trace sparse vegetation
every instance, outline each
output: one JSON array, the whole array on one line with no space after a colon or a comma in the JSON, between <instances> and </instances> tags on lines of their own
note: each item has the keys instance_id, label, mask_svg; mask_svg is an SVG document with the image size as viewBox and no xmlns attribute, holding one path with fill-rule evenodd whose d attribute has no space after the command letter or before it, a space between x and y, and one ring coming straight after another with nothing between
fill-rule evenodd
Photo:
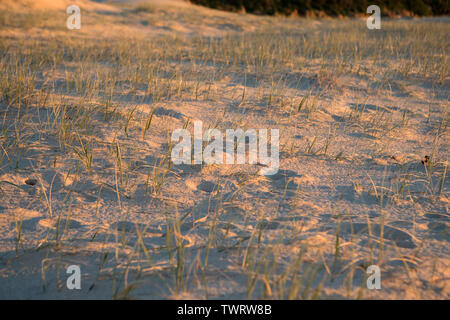
<instances>
[{"instance_id":1,"label":"sparse vegetation","mask_svg":"<svg viewBox=\"0 0 450 320\"><path fill-rule=\"evenodd\" d=\"M319 20L222 13L195 6L184 8L157 5L123 6L104 5L101 9L83 10L83 28L77 32L65 29L65 13L50 10L44 17L12 8L0 15L0 202L1 226L0 251L11 261L0 268L14 268L24 261L37 264L39 273L27 275L24 281L40 281L39 289L30 288L30 297L60 297L67 293L54 272L73 262L81 264L88 283L77 297L136 298L253 298L276 299L363 298L449 298L448 273L449 180L448 176L449 20L383 20L382 30L367 30L364 19ZM280 171L272 177L259 177L257 165L174 165L170 160L171 149L170 134L176 128L192 129L195 118L201 120L211 128L278 128L280 132ZM382 279L384 291L366 289L366 268L375 263L391 276ZM0 282L0 297L12 291ZM25 182L30 176L37 182L33 185Z\"/></svg>"}]
</instances>

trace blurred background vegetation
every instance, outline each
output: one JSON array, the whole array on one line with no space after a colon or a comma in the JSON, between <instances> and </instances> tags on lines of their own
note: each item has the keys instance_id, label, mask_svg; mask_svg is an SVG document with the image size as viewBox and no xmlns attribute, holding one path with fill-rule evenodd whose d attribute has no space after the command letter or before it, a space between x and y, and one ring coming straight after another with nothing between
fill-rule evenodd
<instances>
[{"instance_id":1,"label":"blurred background vegetation","mask_svg":"<svg viewBox=\"0 0 450 320\"><path fill-rule=\"evenodd\" d=\"M249 13L275 15L275 14L288 15L294 14L303 15L307 15L352 16L360 14L365 14L366 10L369 5L378 5L381 9L383 15L400 15L407 16L416 15L420 16L449 15L449 0L189 0L193 3L224 10L235 11L244 11Z\"/></svg>"}]
</instances>

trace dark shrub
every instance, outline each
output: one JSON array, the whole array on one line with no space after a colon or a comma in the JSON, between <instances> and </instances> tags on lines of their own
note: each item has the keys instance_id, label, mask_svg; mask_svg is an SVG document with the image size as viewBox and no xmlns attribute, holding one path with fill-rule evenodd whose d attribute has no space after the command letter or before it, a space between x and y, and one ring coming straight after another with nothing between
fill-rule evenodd
<instances>
[{"instance_id":1,"label":"dark shrub","mask_svg":"<svg viewBox=\"0 0 450 320\"><path fill-rule=\"evenodd\" d=\"M331 16L342 15L352 15L358 13L365 13L367 8L371 4L379 5L383 12L388 12L398 14L407 11L419 16L436 15L449 15L449 0L347 0L190 0L194 3L214 8L232 11L238 11L244 9L249 13L274 15L278 13L288 15L295 11L302 15L311 10L324 12L326 14Z\"/></svg>"}]
</instances>

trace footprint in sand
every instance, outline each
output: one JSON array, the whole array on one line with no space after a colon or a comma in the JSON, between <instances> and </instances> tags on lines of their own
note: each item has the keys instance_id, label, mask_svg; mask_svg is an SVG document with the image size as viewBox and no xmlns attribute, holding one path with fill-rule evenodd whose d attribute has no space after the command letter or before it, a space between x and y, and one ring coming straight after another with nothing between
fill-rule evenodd
<instances>
[{"instance_id":1,"label":"footprint in sand","mask_svg":"<svg viewBox=\"0 0 450 320\"><path fill-rule=\"evenodd\" d=\"M78 220L72 219L69 220L63 217L58 222L58 219L54 218L52 218L40 219L39 224L39 226L51 229L55 229L57 228L62 229L66 229L66 228L70 230L83 228L86 225Z\"/></svg>"},{"instance_id":2,"label":"footprint in sand","mask_svg":"<svg viewBox=\"0 0 450 320\"><path fill-rule=\"evenodd\" d=\"M243 221L245 218L246 213L245 210L237 206L227 206L223 208L219 218L220 220L225 222L232 221Z\"/></svg>"},{"instance_id":3,"label":"footprint in sand","mask_svg":"<svg viewBox=\"0 0 450 320\"><path fill-rule=\"evenodd\" d=\"M274 230L279 228L280 227L280 223L276 221L271 221L265 220L261 222L261 228L267 230Z\"/></svg>"},{"instance_id":4,"label":"footprint in sand","mask_svg":"<svg viewBox=\"0 0 450 320\"><path fill-rule=\"evenodd\" d=\"M183 119L184 117L184 115L183 114L176 111L167 109L160 107L159 107L155 109L154 115L159 116L168 116L172 117L176 119Z\"/></svg>"},{"instance_id":5,"label":"footprint in sand","mask_svg":"<svg viewBox=\"0 0 450 320\"><path fill-rule=\"evenodd\" d=\"M14 228L19 227L23 230L33 230L37 229L38 226L40 221L42 220L42 219L38 217L36 218L26 219L18 221L16 226L16 222L12 222L11 224L11 228Z\"/></svg>"},{"instance_id":6,"label":"footprint in sand","mask_svg":"<svg viewBox=\"0 0 450 320\"><path fill-rule=\"evenodd\" d=\"M428 219L437 220L446 221L450 221L450 215L443 213L427 213L423 215L425 216L424 217Z\"/></svg>"},{"instance_id":7,"label":"footprint in sand","mask_svg":"<svg viewBox=\"0 0 450 320\"><path fill-rule=\"evenodd\" d=\"M13 212L14 221L11 222L11 226L12 228L16 228L16 226L20 226L24 230L35 230L42 219L42 214L39 212L34 210L30 210L21 208L16 208Z\"/></svg>"},{"instance_id":8,"label":"footprint in sand","mask_svg":"<svg viewBox=\"0 0 450 320\"><path fill-rule=\"evenodd\" d=\"M133 233L131 232L136 232L136 228L140 229L138 230L143 230L146 226L143 224L139 223L135 223L128 221L120 221L112 224L111 223L111 227L114 231L116 229L120 232L128 232Z\"/></svg>"},{"instance_id":9,"label":"footprint in sand","mask_svg":"<svg viewBox=\"0 0 450 320\"><path fill-rule=\"evenodd\" d=\"M181 165L176 165L173 167L173 171L177 173L178 175L183 176L187 176L195 174L200 172L202 168L201 165L195 165L183 164L179 164Z\"/></svg>"},{"instance_id":10,"label":"footprint in sand","mask_svg":"<svg viewBox=\"0 0 450 320\"><path fill-rule=\"evenodd\" d=\"M429 222L427 225L429 229L435 232L444 232L449 233L450 227L449 223L433 221L434 222Z\"/></svg>"},{"instance_id":11,"label":"footprint in sand","mask_svg":"<svg viewBox=\"0 0 450 320\"><path fill-rule=\"evenodd\" d=\"M215 191L217 191L218 186L217 183L212 182L207 180L201 180L199 183L199 179L190 179L186 181L186 184L190 189L195 190L199 190L204 192L211 193Z\"/></svg>"},{"instance_id":12,"label":"footprint in sand","mask_svg":"<svg viewBox=\"0 0 450 320\"><path fill-rule=\"evenodd\" d=\"M217 190L217 186L215 183L208 181L202 181L197 187L197 189L202 190L202 191L210 193L215 191Z\"/></svg>"},{"instance_id":13,"label":"footprint in sand","mask_svg":"<svg viewBox=\"0 0 450 320\"><path fill-rule=\"evenodd\" d=\"M63 217L58 223L58 220L53 218L44 218L40 217L35 217L23 219L17 221L18 225L24 230L32 231L36 230L40 228L55 229L57 228L62 229L78 229L84 227L84 224L76 220L72 219L68 221ZM11 226L15 228L17 223L12 221Z\"/></svg>"},{"instance_id":14,"label":"footprint in sand","mask_svg":"<svg viewBox=\"0 0 450 320\"><path fill-rule=\"evenodd\" d=\"M383 239L393 241L398 247L407 248L416 248L416 245L413 236L406 232L396 228L385 225L383 229ZM360 237L369 235L369 229L367 223L358 223L342 222L340 226L340 236L346 237L344 236L354 235ZM379 224L370 224L370 233L373 239L379 238L381 229Z\"/></svg>"},{"instance_id":15,"label":"footprint in sand","mask_svg":"<svg viewBox=\"0 0 450 320\"><path fill-rule=\"evenodd\" d=\"M298 181L297 181L300 176L296 173L294 171L288 170L279 170L276 174L268 176L267 177L271 181L273 186L278 189L278 190L283 191L286 189L292 190L296 190L299 186Z\"/></svg>"}]
</instances>

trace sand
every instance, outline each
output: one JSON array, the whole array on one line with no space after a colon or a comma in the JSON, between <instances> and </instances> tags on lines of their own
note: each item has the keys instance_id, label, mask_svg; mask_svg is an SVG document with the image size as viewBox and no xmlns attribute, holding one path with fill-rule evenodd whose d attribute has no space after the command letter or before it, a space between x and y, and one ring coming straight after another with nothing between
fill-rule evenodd
<instances>
[{"instance_id":1,"label":"sand","mask_svg":"<svg viewBox=\"0 0 450 320\"><path fill-rule=\"evenodd\" d=\"M0 8L3 12L0 39L2 77L0 173L0 299L262 299L449 299L450 252L449 247L448 104L450 79L447 71L449 18L431 19L385 20L377 36L367 33L364 19L318 19L266 17L207 9L182 1L87 1L45 0L22 2L0 0ZM173 130L185 127L192 132L194 120L202 120L204 128L233 129L280 129L280 168L276 175L261 177L259 165L171 165L168 140ZM65 29L66 7L74 2L81 7L82 30ZM381 290L366 289L367 266L378 265L381 271ZM81 266L81 289L68 290L66 269L71 265ZM27 66L23 75L13 73L14 57L25 57L19 64ZM26 74L33 67L34 75Z\"/></svg>"}]
</instances>

